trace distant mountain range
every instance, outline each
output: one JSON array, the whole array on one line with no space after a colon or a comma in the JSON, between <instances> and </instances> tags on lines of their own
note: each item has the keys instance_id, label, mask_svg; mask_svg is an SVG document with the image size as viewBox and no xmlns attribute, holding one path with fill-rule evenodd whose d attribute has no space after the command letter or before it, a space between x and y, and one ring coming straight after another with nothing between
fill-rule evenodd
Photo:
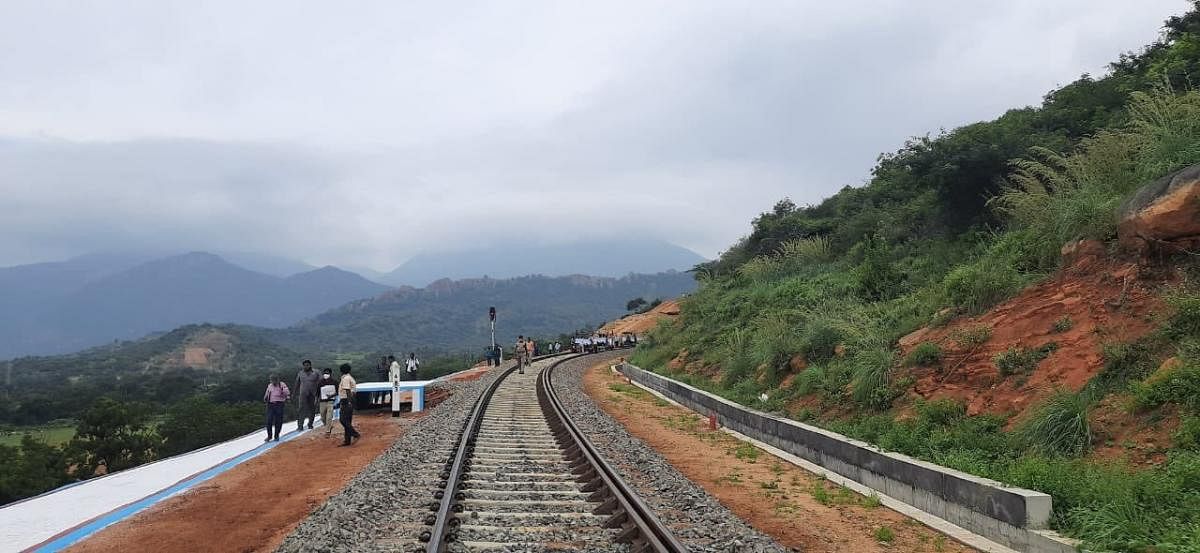
<instances>
[{"instance_id":1,"label":"distant mountain range","mask_svg":"<svg viewBox=\"0 0 1200 553\"><path fill-rule=\"evenodd\" d=\"M608 241L447 254L421 254L374 281L332 266L320 268L282 257L242 252L173 254L149 253L92 254L61 261L0 268L0 360L19 356L61 354L123 340L134 340L189 324L236 324L280 330L269 337L302 351L316 347L333 350L414 342L443 350L479 344L479 317L491 304L508 311L506 320L533 333L561 332L621 315L625 302L634 297L673 297L693 289L692 277L683 273L632 275L690 268L704 258L683 248L659 241ZM574 276L563 279L556 275L598 275L603 278ZM545 277L507 279L534 273ZM361 308L361 320L348 314Z\"/></svg>"},{"instance_id":2,"label":"distant mountain range","mask_svg":"<svg viewBox=\"0 0 1200 553\"><path fill-rule=\"evenodd\" d=\"M509 279L491 279L439 280L424 288L401 287L372 298L352 302L285 329L263 329L260 337L298 351L319 352L354 351L456 351L481 349L490 342L488 307L497 308L497 340L507 345L519 334L551 337L587 326L597 327L602 323L624 315L627 301L634 298L673 298L693 291L696 284L690 273L669 271L651 275L635 274L617 278L574 275L562 277L528 276Z\"/></svg>"},{"instance_id":3,"label":"distant mountain range","mask_svg":"<svg viewBox=\"0 0 1200 553\"><path fill-rule=\"evenodd\" d=\"M706 260L702 256L685 248L661 240L605 240L552 245L527 245L514 243L496 247L459 252L418 254L391 272L377 276L375 280L389 285L423 287L442 278L457 279L487 277L501 279L530 275L562 276L581 275L617 277L632 273L651 274L672 270L685 271Z\"/></svg>"},{"instance_id":4,"label":"distant mountain range","mask_svg":"<svg viewBox=\"0 0 1200 553\"><path fill-rule=\"evenodd\" d=\"M56 263L45 263L0 269L0 359L21 355L71 352L117 340L133 339L192 323L237 323L268 326L286 326L352 300L374 296L390 288L337 268L327 267L283 277L255 272L233 264L214 254L196 252L148 261L135 254L87 256Z\"/></svg>"}]
</instances>

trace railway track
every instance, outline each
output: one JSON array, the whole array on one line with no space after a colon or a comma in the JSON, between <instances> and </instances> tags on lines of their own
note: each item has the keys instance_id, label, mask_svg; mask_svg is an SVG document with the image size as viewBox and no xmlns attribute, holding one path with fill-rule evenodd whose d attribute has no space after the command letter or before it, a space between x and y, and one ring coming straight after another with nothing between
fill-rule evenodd
<instances>
[{"instance_id":1,"label":"railway track","mask_svg":"<svg viewBox=\"0 0 1200 553\"><path fill-rule=\"evenodd\" d=\"M468 416L457 444L431 486L432 500L424 522L427 528L419 537L427 553L494 551L571 550L654 552L680 552L687 551L595 449L569 418L551 383L554 368L571 357L538 362L521 374L510 368L484 391ZM614 549L613 543L628 546Z\"/></svg>"}]
</instances>

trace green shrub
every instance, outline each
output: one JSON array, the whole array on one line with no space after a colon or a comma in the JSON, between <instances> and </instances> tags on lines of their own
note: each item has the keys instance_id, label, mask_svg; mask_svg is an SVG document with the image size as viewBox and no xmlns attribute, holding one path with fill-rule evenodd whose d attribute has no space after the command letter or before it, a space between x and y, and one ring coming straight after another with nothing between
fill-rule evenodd
<instances>
[{"instance_id":1,"label":"green shrub","mask_svg":"<svg viewBox=\"0 0 1200 553\"><path fill-rule=\"evenodd\" d=\"M960 420L966 417L966 406L963 402L947 398L930 401L917 401L915 407L919 423L927 425L945 426Z\"/></svg>"},{"instance_id":2,"label":"green shrub","mask_svg":"<svg viewBox=\"0 0 1200 553\"><path fill-rule=\"evenodd\" d=\"M1168 336L1175 339L1194 338L1200 338L1200 295L1189 291L1175 291L1165 296L1167 304L1174 310L1164 329Z\"/></svg>"},{"instance_id":3,"label":"green shrub","mask_svg":"<svg viewBox=\"0 0 1200 553\"><path fill-rule=\"evenodd\" d=\"M808 325L801 340L801 353L808 363L818 363L830 359L836 354L836 350L842 339L842 334L833 326L822 321L816 321Z\"/></svg>"},{"instance_id":4,"label":"green shrub","mask_svg":"<svg viewBox=\"0 0 1200 553\"><path fill-rule=\"evenodd\" d=\"M1056 333L1063 333L1073 328L1074 322L1069 316L1064 315L1064 316L1056 320L1051 330Z\"/></svg>"},{"instance_id":5,"label":"green shrub","mask_svg":"<svg viewBox=\"0 0 1200 553\"><path fill-rule=\"evenodd\" d=\"M1148 340L1128 343L1105 344L1102 348L1102 355L1104 359L1104 366L1088 384L1089 391L1103 394L1117 391L1124 388L1129 382L1139 380L1150 374L1156 366L1153 348Z\"/></svg>"},{"instance_id":6,"label":"green shrub","mask_svg":"<svg viewBox=\"0 0 1200 553\"><path fill-rule=\"evenodd\" d=\"M884 240L877 238L872 238L867 241L862 262L855 268L853 274L857 287L857 295L865 300L872 301L886 300L895 297L899 293L903 279L903 274L895 268L891 260L891 249Z\"/></svg>"},{"instance_id":7,"label":"green shrub","mask_svg":"<svg viewBox=\"0 0 1200 553\"><path fill-rule=\"evenodd\" d=\"M789 240L782 243L776 251L776 256L790 262L813 263L820 263L830 260L832 256L832 244L830 238L823 236L812 236L807 238Z\"/></svg>"},{"instance_id":8,"label":"green shrub","mask_svg":"<svg viewBox=\"0 0 1200 553\"><path fill-rule=\"evenodd\" d=\"M894 531L889 526L882 526L874 532L874 536L877 541L886 544L890 544L894 541L895 537Z\"/></svg>"},{"instance_id":9,"label":"green shrub","mask_svg":"<svg viewBox=\"0 0 1200 553\"><path fill-rule=\"evenodd\" d=\"M797 327L787 313L770 313L755 320L754 325L755 329L750 340L750 348L755 364L766 363L771 371L771 378L774 384L782 375L780 369L785 367L793 354L803 348L797 332Z\"/></svg>"},{"instance_id":10,"label":"green shrub","mask_svg":"<svg viewBox=\"0 0 1200 553\"><path fill-rule=\"evenodd\" d=\"M1200 364L1192 363L1185 363L1171 369L1164 374L1153 374L1147 381L1134 384L1132 388L1134 407L1140 410L1148 410L1169 403L1178 405L1194 413L1200 413Z\"/></svg>"},{"instance_id":11,"label":"green shrub","mask_svg":"<svg viewBox=\"0 0 1200 553\"><path fill-rule=\"evenodd\" d=\"M1039 363L1051 353L1057 349L1057 343L1051 342L1035 349L1022 346L1013 346L994 357L994 361L1002 376L1007 376L1015 374L1028 374L1034 371Z\"/></svg>"},{"instance_id":12,"label":"green shrub","mask_svg":"<svg viewBox=\"0 0 1200 553\"><path fill-rule=\"evenodd\" d=\"M1008 298L1022 285L1022 279L1015 269L1009 264L994 262L988 258L973 264L960 266L951 271L943 280L943 285L947 299L951 305L972 314L978 314Z\"/></svg>"},{"instance_id":13,"label":"green shrub","mask_svg":"<svg viewBox=\"0 0 1200 553\"><path fill-rule=\"evenodd\" d=\"M890 407L892 402L898 395L898 391L892 389L889 376L894 361L894 357L891 351L883 348L873 348L856 353L851 361L853 365L852 396L855 402L866 408L880 410Z\"/></svg>"},{"instance_id":14,"label":"green shrub","mask_svg":"<svg viewBox=\"0 0 1200 553\"><path fill-rule=\"evenodd\" d=\"M904 363L907 366L933 366L939 364L942 358L942 353L941 348L935 343L926 341L920 343L911 350L905 358Z\"/></svg>"},{"instance_id":15,"label":"green shrub","mask_svg":"<svg viewBox=\"0 0 1200 553\"><path fill-rule=\"evenodd\" d=\"M1187 450L1200 450L1200 417L1194 416L1185 416L1181 418L1179 427L1172 436L1175 447Z\"/></svg>"},{"instance_id":16,"label":"green shrub","mask_svg":"<svg viewBox=\"0 0 1200 553\"><path fill-rule=\"evenodd\" d=\"M1092 435L1088 418L1091 406L1088 397L1080 393L1058 392L1044 402L1017 431L1027 447L1041 454L1077 457L1087 452L1091 448Z\"/></svg>"}]
</instances>

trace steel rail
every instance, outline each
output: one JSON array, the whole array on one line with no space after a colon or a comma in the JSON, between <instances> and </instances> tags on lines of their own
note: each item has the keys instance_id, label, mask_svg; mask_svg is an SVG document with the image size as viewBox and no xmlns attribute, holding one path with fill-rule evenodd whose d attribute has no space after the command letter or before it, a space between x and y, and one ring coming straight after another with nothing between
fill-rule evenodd
<instances>
[{"instance_id":1,"label":"steel rail","mask_svg":"<svg viewBox=\"0 0 1200 553\"><path fill-rule=\"evenodd\" d=\"M576 354L559 360L540 372L537 383L537 392L543 413L578 482L583 484L582 490L591 494L588 501L600 503L592 513L607 515L603 527L620 529L616 537L616 542L629 544L631 552L683 553L687 550L595 448L570 417L553 388L551 377L554 369L563 363L590 354ZM428 517L425 522L433 527L421 536L422 541L427 541L425 553L446 553L450 544L456 540L455 530L462 522L456 515L463 510L459 502L464 499L464 477L486 407L503 380L517 369L512 366L492 382L476 401L460 435L457 448L440 475L440 489L434 495L439 501L429 506L437 513Z\"/></svg>"},{"instance_id":2,"label":"steel rail","mask_svg":"<svg viewBox=\"0 0 1200 553\"><path fill-rule=\"evenodd\" d=\"M604 527L621 529L616 541L629 544L631 552L684 553L688 550L658 518L635 491L603 457L571 418L553 387L552 375L561 361L550 366L539 375L538 386L539 398L547 404L551 428L557 427L555 435L578 477L578 481L584 484L583 491L591 492L590 500L602 502L593 513L609 515Z\"/></svg>"}]
</instances>

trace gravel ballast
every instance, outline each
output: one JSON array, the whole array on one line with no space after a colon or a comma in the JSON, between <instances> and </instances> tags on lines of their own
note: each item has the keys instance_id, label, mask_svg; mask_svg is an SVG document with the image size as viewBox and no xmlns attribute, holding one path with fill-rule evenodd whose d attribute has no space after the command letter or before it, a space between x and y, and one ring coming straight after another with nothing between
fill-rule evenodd
<instances>
[{"instance_id":1,"label":"gravel ballast","mask_svg":"<svg viewBox=\"0 0 1200 553\"><path fill-rule=\"evenodd\" d=\"M554 370L553 383L560 399L574 421L600 452L620 473L625 482L633 486L655 513L692 552L785 552L790 551L750 526L677 470L653 448L627 432L624 426L604 413L583 390L583 374L590 367L606 359L615 359L629 352L608 352L568 361Z\"/></svg>"},{"instance_id":2,"label":"gravel ballast","mask_svg":"<svg viewBox=\"0 0 1200 553\"><path fill-rule=\"evenodd\" d=\"M450 397L413 423L411 427L343 489L311 513L279 546L278 552L336 551L341 552L416 551L422 546L417 537L428 528L422 521L431 513L432 491L438 481L437 474L455 446L455 439L479 394L501 373L497 370L473 382L445 382L438 386L451 392ZM597 363L621 355L620 351L568 360L555 370L554 386L571 416L604 456L689 549L696 552L785 552L773 539L757 532L677 471L663 457L600 410L582 389L582 372ZM595 551L624 551L624 546L613 546Z\"/></svg>"}]
</instances>

